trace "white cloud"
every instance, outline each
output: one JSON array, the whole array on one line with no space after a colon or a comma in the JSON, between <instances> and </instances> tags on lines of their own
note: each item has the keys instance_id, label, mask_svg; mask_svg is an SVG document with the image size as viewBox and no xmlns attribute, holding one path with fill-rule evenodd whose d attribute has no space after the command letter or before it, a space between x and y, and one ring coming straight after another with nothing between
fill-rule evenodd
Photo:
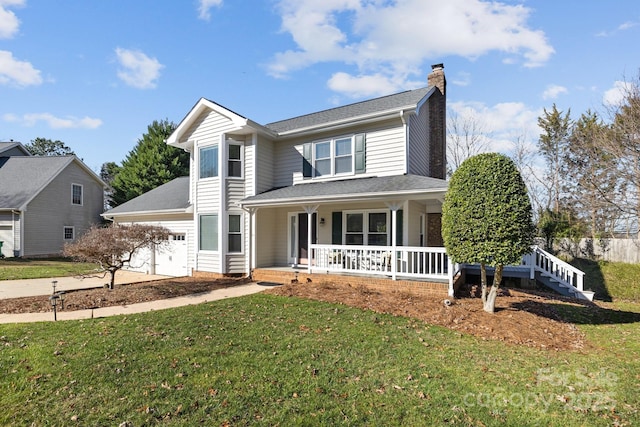
<instances>
[{"instance_id":1,"label":"white cloud","mask_svg":"<svg viewBox=\"0 0 640 427\"><path fill-rule=\"evenodd\" d=\"M9 7L23 6L25 4L25 0L0 0L0 39L7 39L13 37L17 33L20 22L14 13L8 10Z\"/></svg>"},{"instance_id":2,"label":"white cloud","mask_svg":"<svg viewBox=\"0 0 640 427\"><path fill-rule=\"evenodd\" d=\"M453 55L474 59L493 51L503 52L510 62L517 61L528 67L543 65L555 51L541 31L529 28L527 21L531 10L523 6L477 0L407 0L399 2L389 2L366 0L280 0L277 6L282 18L282 31L291 34L296 47L276 54L269 66L269 73L276 77L285 77L292 72L320 62L340 61L355 66L358 71L349 77L355 81L370 75L378 79L384 75L387 81L404 87L408 79L418 73L423 62L427 60L438 60L444 56ZM340 74L339 78L346 81L346 76Z\"/></svg>"},{"instance_id":3,"label":"white cloud","mask_svg":"<svg viewBox=\"0 0 640 427\"><path fill-rule=\"evenodd\" d=\"M198 10L199 13L198 18L203 20L210 21L210 9L213 7L218 7L222 6L223 0L198 0L199 5Z\"/></svg>"},{"instance_id":4,"label":"white cloud","mask_svg":"<svg viewBox=\"0 0 640 427\"><path fill-rule=\"evenodd\" d=\"M483 129L490 138L489 151L493 151L508 154L512 151L516 140L524 138L534 145L542 131L537 124L537 120L543 111L532 109L520 102L511 102L499 103L491 106L478 102L468 102L460 101L448 103L448 108L454 111L460 119L470 118L481 124Z\"/></svg>"},{"instance_id":5,"label":"white cloud","mask_svg":"<svg viewBox=\"0 0 640 427\"><path fill-rule=\"evenodd\" d=\"M452 84L459 86L468 86L471 82L471 74L467 72L461 72L463 71L459 72L454 76L450 79Z\"/></svg>"},{"instance_id":6,"label":"white cloud","mask_svg":"<svg viewBox=\"0 0 640 427\"><path fill-rule=\"evenodd\" d=\"M128 85L140 89L156 88L156 82L160 75L160 70L165 67L155 58L151 58L140 51L116 48L116 54L121 68L117 72L118 77Z\"/></svg>"},{"instance_id":7,"label":"white cloud","mask_svg":"<svg viewBox=\"0 0 640 427\"><path fill-rule=\"evenodd\" d=\"M566 87L558 85L549 85L545 90L542 95L543 99L547 100L548 99L555 99L561 94L566 94L568 93L568 89Z\"/></svg>"},{"instance_id":8,"label":"white cloud","mask_svg":"<svg viewBox=\"0 0 640 427\"><path fill-rule=\"evenodd\" d=\"M615 81L613 87L606 91L603 96L603 102L606 106L611 107L620 106L627 94L631 93L632 88L632 84L630 82L620 81Z\"/></svg>"},{"instance_id":9,"label":"white cloud","mask_svg":"<svg viewBox=\"0 0 640 427\"><path fill-rule=\"evenodd\" d=\"M14 58L12 52L0 50L0 84L13 85L23 87L41 84L43 80L41 76L41 72L33 67L31 63Z\"/></svg>"},{"instance_id":10,"label":"white cloud","mask_svg":"<svg viewBox=\"0 0 640 427\"><path fill-rule=\"evenodd\" d=\"M33 127L39 122L45 122L51 129L95 129L102 125L102 120L94 118L86 117L80 118L69 116L63 118L57 117L50 113L30 113L20 116L13 114L7 114L3 115L3 120L9 122L15 122L27 127Z\"/></svg>"},{"instance_id":11,"label":"white cloud","mask_svg":"<svg viewBox=\"0 0 640 427\"><path fill-rule=\"evenodd\" d=\"M596 34L597 37L607 37L614 36L616 33L624 31L629 30L639 25L640 25L640 22L636 21L626 21L618 26L617 28L611 31L607 31L605 30L601 31Z\"/></svg>"}]
</instances>

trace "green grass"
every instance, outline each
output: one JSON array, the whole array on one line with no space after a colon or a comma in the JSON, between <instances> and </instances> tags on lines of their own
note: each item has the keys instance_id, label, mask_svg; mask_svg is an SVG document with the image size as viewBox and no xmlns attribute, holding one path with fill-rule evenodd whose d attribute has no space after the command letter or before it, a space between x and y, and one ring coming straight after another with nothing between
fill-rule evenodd
<instances>
[{"instance_id":1,"label":"green grass","mask_svg":"<svg viewBox=\"0 0 640 427\"><path fill-rule=\"evenodd\" d=\"M37 278L58 277L80 275L78 274L89 272L97 267L95 264L81 263L74 262L67 259L60 258L48 259L33 259L11 258L9 259L0 259L0 280L33 279Z\"/></svg>"},{"instance_id":2,"label":"green grass","mask_svg":"<svg viewBox=\"0 0 640 427\"><path fill-rule=\"evenodd\" d=\"M579 259L571 263L585 272L585 289L595 290L596 294L596 298L607 301L616 300L626 300L640 302L640 264L633 264L614 262L600 261L598 262Z\"/></svg>"},{"instance_id":3,"label":"green grass","mask_svg":"<svg viewBox=\"0 0 640 427\"><path fill-rule=\"evenodd\" d=\"M117 425L128 420L133 425L356 425L555 425L562 426L639 425L640 349L639 305L628 303L611 324L602 321L611 311L593 315L583 311L564 313L583 324L579 326L600 349L581 352L550 352L482 340L406 318L384 315L333 304L259 294L218 302L130 316L82 321L0 326L0 425Z\"/></svg>"}]
</instances>

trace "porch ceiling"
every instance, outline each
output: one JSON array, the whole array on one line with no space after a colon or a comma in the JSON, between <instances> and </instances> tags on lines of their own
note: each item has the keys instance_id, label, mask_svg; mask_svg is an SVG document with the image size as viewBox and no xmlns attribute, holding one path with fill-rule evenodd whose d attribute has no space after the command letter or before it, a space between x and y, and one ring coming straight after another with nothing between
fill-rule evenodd
<instances>
[{"instance_id":1,"label":"porch ceiling","mask_svg":"<svg viewBox=\"0 0 640 427\"><path fill-rule=\"evenodd\" d=\"M357 178L300 184L271 190L242 200L240 204L243 208L296 205L315 203L326 203L349 200L403 200L436 199L443 198L449 184L445 180L415 175L399 175L397 176Z\"/></svg>"}]
</instances>

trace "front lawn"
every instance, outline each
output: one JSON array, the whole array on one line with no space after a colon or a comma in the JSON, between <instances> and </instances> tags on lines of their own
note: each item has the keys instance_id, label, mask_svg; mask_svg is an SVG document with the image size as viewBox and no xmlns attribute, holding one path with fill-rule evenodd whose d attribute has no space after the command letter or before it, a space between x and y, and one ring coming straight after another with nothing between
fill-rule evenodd
<instances>
[{"instance_id":1,"label":"front lawn","mask_svg":"<svg viewBox=\"0 0 640 427\"><path fill-rule=\"evenodd\" d=\"M639 425L640 347L639 305L626 303L622 308L626 311L609 323L569 311L563 314L577 321L595 347L579 351L546 351L484 340L400 316L384 315L341 305L263 294L144 314L85 321L0 326L0 392L0 425L119 425L127 421L134 426L162 423L168 425L497 425Z\"/></svg>"},{"instance_id":2,"label":"front lawn","mask_svg":"<svg viewBox=\"0 0 640 427\"><path fill-rule=\"evenodd\" d=\"M98 265L86 263L78 263L64 258L42 259L32 259L11 258L7 259L0 259L0 280L33 279L37 278L60 277L79 275L96 269Z\"/></svg>"}]
</instances>

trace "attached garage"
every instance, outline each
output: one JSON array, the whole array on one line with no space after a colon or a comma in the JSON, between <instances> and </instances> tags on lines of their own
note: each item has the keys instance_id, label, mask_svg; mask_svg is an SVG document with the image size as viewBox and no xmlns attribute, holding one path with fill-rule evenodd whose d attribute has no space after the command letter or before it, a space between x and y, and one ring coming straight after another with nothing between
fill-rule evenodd
<instances>
[{"instance_id":1,"label":"attached garage","mask_svg":"<svg viewBox=\"0 0 640 427\"><path fill-rule=\"evenodd\" d=\"M187 276L191 274L189 254L194 252L192 247L194 240L193 214L192 205L188 202L189 190L189 182L188 177L180 177L104 213L103 217L118 224L141 224L163 226L171 232L169 239L166 243L153 248L146 248L137 252L132 260L128 269L149 274L172 276Z\"/></svg>"}]
</instances>

